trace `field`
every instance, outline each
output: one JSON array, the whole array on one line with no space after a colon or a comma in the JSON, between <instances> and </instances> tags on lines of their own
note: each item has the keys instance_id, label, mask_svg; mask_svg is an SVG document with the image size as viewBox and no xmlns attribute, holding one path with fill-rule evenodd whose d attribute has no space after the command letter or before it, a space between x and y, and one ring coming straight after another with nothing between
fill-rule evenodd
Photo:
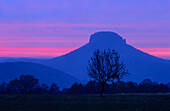
<instances>
[{"instance_id":1,"label":"field","mask_svg":"<svg viewBox=\"0 0 170 111\"><path fill-rule=\"evenodd\" d=\"M170 94L119 94L117 95L105 95L102 98L97 95L1 95L0 98L0 111L170 111Z\"/></svg>"}]
</instances>

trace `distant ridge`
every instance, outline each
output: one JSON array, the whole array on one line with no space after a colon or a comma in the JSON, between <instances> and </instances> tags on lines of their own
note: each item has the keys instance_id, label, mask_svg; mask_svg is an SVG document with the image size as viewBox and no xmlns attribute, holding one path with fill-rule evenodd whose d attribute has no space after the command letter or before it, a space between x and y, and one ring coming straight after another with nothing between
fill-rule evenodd
<instances>
[{"instance_id":1,"label":"distant ridge","mask_svg":"<svg viewBox=\"0 0 170 111\"><path fill-rule=\"evenodd\" d=\"M129 78L123 79L127 81L132 81L139 82L147 78L149 78L153 81L163 82L166 83L170 82L169 77L170 79L170 60L167 60L163 59L153 56L141 51L126 43L126 40L122 37L116 33L107 31L102 31L104 32L97 32L91 35L90 38L89 43L85 44L85 45L73 51L62 56L46 60L27 60L23 59L13 60L6 60L2 62L5 62L10 61L14 62L17 61L21 61L39 63L48 66L66 73L75 77L82 81L88 81L89 79L86 68L88 59L93 55L94 50L99 49L103 50L104 49L113 49L119 53L120 55L120 60L125 63L130 74L131 74Z\"/></svg>"},{"instance_id":2,"label":"distant ridge","mask_svg":"<svg viewBox=\"0 0 170 111\"><path fill-rule=\"evenodd\" d=\"M0 76L1 74L0 82L6 81L5 82L16 78L23 74L24 75L32 75L36 78L40 80L40 83L44 83L50 85L54 82L55 83L61 88L69 87L75 82L79 80L74 77L69 75L56 69L51 68L40 64L35 63L23 62L8 62L4 63L0 63Z\"/></svg>"}]
</instances>

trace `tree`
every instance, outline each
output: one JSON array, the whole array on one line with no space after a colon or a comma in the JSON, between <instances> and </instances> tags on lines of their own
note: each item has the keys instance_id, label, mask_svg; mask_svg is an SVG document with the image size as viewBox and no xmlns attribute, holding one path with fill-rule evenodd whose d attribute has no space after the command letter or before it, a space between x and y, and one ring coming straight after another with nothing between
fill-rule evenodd
<instances>
[{"instance_id":1,"label":"tree","mask_svg":"<svg viewBox=\"0 0 170 111\"><path fill-rule=\"evenodd\" d=\"M38 85L39 81L39 80L35 78L31 75L21 75L18 81L19 81L22 86L24 93L27 93L30 92L28 93L32 92L33 89Z\"/></svg>"},{"instance_id":2,"label":"tree","mask_svg":"<svg viewBox=\"0 0 170 111\"><path fill-rule=\"evenodd\" d=\"M8 85L7 86L7 90L9 93L16 94L14 93L21 94L19 93L23 94L28 93L32 93L32 90L37 86L39 82L38 83L38 79L36 79L31 75L21 75L19 79L16 78L16 79L9 81Z\"/></svg>"},{"instance_id":3,"label":"tree","mask_svg":"<svg viewBox=\"0 0 170 111\"><path fill-rule=\"evenodd\" d=\"M80 83L76 83L78 82L74 83L71 87L69 91L69 94L82 94L84 88L82 84Z\"/></svg>"},{"instance_id":4,"label":"tree","mask_svg":"<svg viewBox=\"0 0 170 111\"><path fill-rule=\"evenodd\" d=\"M89 81L85 86L84 88L86 92L84 93L89 94L98 94L99 92L98 88L99 90L100 88L100 84L98 82L94 81Z\"/></svg>"},{"instance_id":5,"label":"tree","mask_svg":"<svg viewBox=\"0 0 170 111\"><path fill-rule=\"evenodd\" d=\"M52 83L51 87L50 85L50 93L52 94L56 94L60 92L59 88L55 83Z\"/></svg>"},{"instance_id":6,"label":"tree","mask_svg":"<svg viewBox=\"0 0 170 111\"><path fill-rule=\"evenodd\" d=\"M0 94L5 94L7 85L6 82L2 82L0 85Z\"/></svg>"},{"instance_id":7,"label":"tree","mask_svg":"<svg viewBox=\"0 0 170 111\"><path fill-rule=\"evenodd\" d=\"M18 79L16 77L16 79L9 81L8 85L7 86L7 92L11 94L20 94L22 89L22 85Z\"/></svg>"},{"instance_id":8,"label":"tree","mask_svg":"<svg viewBox=\"0 0 170 111\"><path fill-rule=\"evenodd\" d=\"M120 58L118 54L118 53L113 50L98 50L94 51L93 55L88 62L88 68L87 66L88 75L96 81L100 83L102 86L102 88L100 96L102 96L104 90L104 86L109 82L113 82L115 80L120 80L123 76L128 74L128 72L129 71L125 70L125 65L122 63L120 63L119 58Z\"/></svg>"}]
</instances>

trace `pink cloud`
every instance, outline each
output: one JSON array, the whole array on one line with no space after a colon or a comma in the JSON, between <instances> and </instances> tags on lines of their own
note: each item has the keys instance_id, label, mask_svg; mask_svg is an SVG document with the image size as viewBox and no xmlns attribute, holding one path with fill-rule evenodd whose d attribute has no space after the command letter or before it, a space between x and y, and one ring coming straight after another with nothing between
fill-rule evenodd
<instances>
[{"instance_id":1,"label":"pink cloud","mask_svg":"<svg viewBox=\"0 0 170 111\"><path fill-rule=\"evenodd\" d=\"M165 56L165 57L169 56L170 58L170 48L138 48L138 49L148 53L155 56L161 57Z\"/></svg>"},{"instance_id":2,"label":"pink cloud","mask_svg":"<svg viewBox=\"0 0 170 111\"><path fill-rule=\"evenodd\" d=\"M49 56L54 57L59 56L69 52L75 49L76 48L42 48L44 47L38 48L21 48L17 47L19 48L5 47L0 47L0 55L1 57L5 55L9 57L33 57L38 56L38 57L42 56L42 57L46 56L47 57L51 57Z\"/></svg>"},{"instance_id":3,"label":"pink cloud","mask_svg":"<svg viewBox=\"0 0 170 111\"><path fill-rule=\"evenodd\" d=\"M169 40L170 33L160 31L156 32L157 28L156 29L154 34L152 29L151 32L143 32L139 31L135 32L127 30L127 29L136 28L142 29L147 27L147 25L141 25L135 24L127 25L129 24L120 25L122 24L116 25L108 24L86 24L82 23L80 24L68 23L45 24L41 23L33 24L25 24L17 23L7 24L1 23L0 28L0 47L14 47L12 51L7 48L4 50L1 49L1 56L5 54L7 54L11 56L13 55L18 56L20 53L20 56L39 56L46 56L44 55L53 56L64 54L72 50L70 50L71 49L61 51L60 48L65 48L70 47L73 51L73 49L77 48L86 43L87 43L90 35L91 34L97 31L101 31L100 29L119 28L123 30L116 31L125 38L127 38L128 42L133 44L134 43L138 44L141 43L147 44L162 43L169 43L170 39ZM140 49L156 56L170 56L169 51L170 53L170 50L165 50L161 52L162 49L157 48L157 50L153 49L143 49L139 47ZM41 46L43 50L43 51L37 47ZM156 25L151 25L150 28L152 28ZM55 49L50 49L52 46L52 44ZM21 48L27 47L27 49L18 49ZM77 43L82 43L78 45L74 45ZM60 44L60 47L59 45L53 45L55 44ZM146 37L140 37L141 35ZM158 37L154 37L155 34ZM161 36L167 36L165 37L161 38L163 37ZM70 45L65 45L67 44L72 44ZM48 49L45 49L45 47L48 48ZM29 49L29 48L33 48L34 49ZM161 46L156 46L159 47Z\"/></svg>"},{"instance_id":4,"label":"pink cloud","mask_svg":"<svg viewBox=\"0 0 170 111\"><path fill-rule=\"evenodd\" d=\"M57 40L53 40L54 39L48 40L42 39L36 40L32 39L34 40L0 40L0 43L87 43L87 41L83 40L68 40L70 39L66 40L58 40L60 38L57 38Z\"/></svg>"}]
</instances>

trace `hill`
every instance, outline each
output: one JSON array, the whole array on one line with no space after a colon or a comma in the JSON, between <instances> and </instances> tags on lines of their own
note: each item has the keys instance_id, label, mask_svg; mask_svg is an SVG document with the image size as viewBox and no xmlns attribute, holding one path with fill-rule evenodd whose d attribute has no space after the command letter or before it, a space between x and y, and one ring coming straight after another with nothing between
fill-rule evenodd
<instances>
[{"instance_id":1,"label":"hill","mask_svg":"<svg viewBox=\"0 0 170 111\"><path fill-rule=\"evenodd\" d=\"M79 80L74 77L69 75L56 69L51 68L37 63L21 62L8 62L4 63L0 63L0 76L1 74L0 82L4 81L8 81L16 78L23 74L24 75L32 75L40 80L40 83L44 83L49 85L53 83L52 82L56 83L60 88L70 87L75 81L77 81Z\"/></svg>"}]
</instances>

